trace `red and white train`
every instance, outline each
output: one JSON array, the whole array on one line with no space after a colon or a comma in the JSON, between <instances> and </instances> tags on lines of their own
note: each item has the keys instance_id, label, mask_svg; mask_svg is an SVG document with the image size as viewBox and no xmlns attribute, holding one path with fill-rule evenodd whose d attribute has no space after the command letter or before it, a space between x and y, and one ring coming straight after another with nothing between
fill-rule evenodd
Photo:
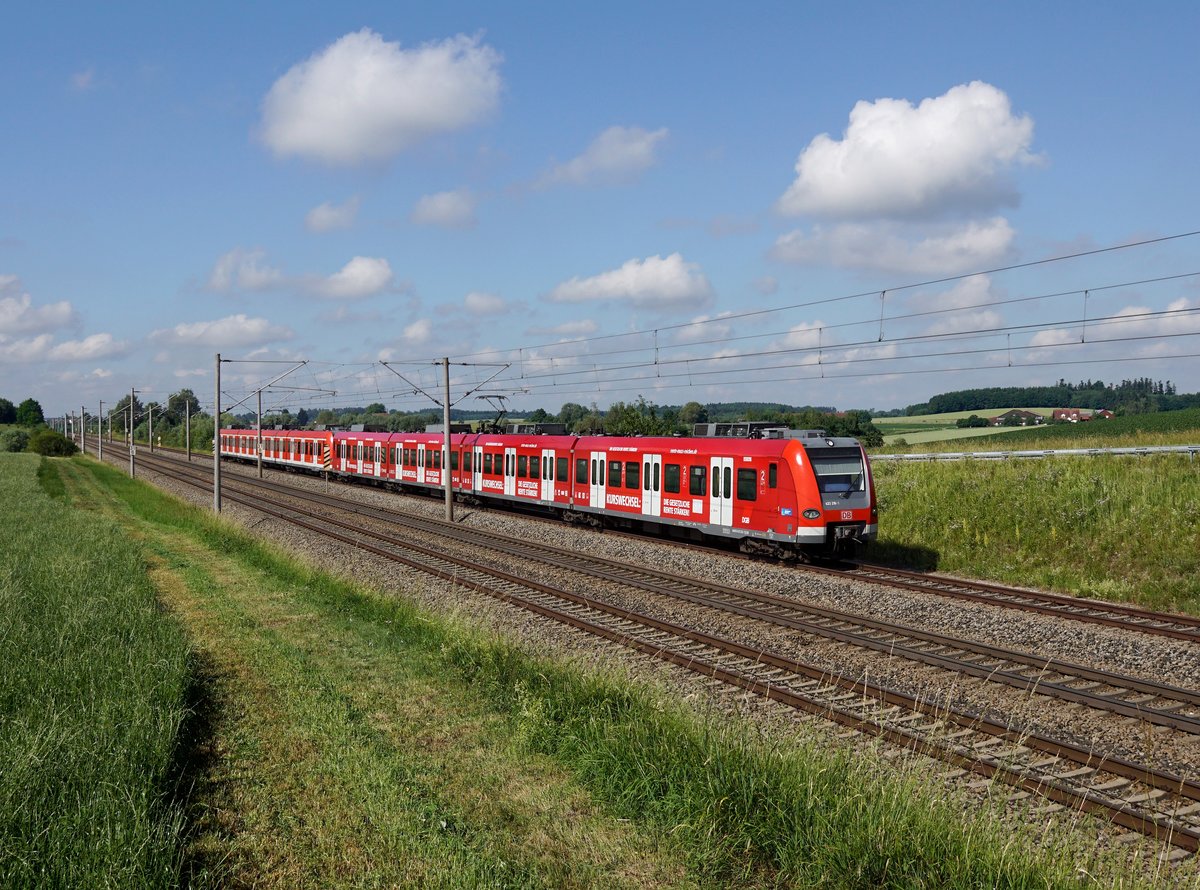
<instances>
[{"instance_id":1,"label":"red and white train","mask_svg":"<svg viewBox=\"0 0 1200 890\"><path fill-rule=\"evenodd\" d=\"M443 433L384 433L341 431L262 430L262 459L265 465L298 469L436 494L444 489L447 468L456 498L541 507L574 523L639 526L648 531L735 540L742 551L787 559L848 554L877 535L878 513L870 463L856 439L827 437L820 431L756 430L757 439L744 436L642 437L551 435L536 433L452 433L447 458ZM222 458L257 460L257 430L222 429L219 437Z\"/></svg>"}]
</instances>

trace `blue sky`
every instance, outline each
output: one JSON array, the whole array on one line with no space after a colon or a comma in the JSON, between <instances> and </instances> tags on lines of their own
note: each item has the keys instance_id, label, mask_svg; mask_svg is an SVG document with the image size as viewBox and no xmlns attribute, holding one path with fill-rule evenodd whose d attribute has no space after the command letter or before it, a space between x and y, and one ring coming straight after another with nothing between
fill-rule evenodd
<instances>
[{"instance_id":1,"label":"blue sky","mask_svg":"<svg viewBox=\"0 0 1200 890\"><path fill-rule=\"evenodd\" d=\"M153 401L187 386L211 403L214 353L222 352L226 405L287 369L271 362L309 362L273 389L266 404L313 408L374 402L406 410L424 408L441 374L430 362L449 355L457 405L485 409L479 393L505 393L513 409L647 399L660 405L749 399L879 409L904 406L949 389L1149 376L1200 391L1200 234L1200 125L1200 11L1190 2L1149 3L867 4L554 3L332 4L39 4L4 12L0 48L0 397L38 399L49 415L114 402L133 387Z\"/></svg>"}]
</instances>

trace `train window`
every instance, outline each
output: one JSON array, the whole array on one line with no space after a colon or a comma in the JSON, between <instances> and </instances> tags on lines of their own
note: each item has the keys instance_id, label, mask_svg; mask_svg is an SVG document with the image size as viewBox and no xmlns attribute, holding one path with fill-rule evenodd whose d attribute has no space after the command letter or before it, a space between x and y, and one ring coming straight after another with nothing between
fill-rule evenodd
<instances>
[{"instance_id":1,"label":"train window","mask_svg":"<svg viewBox=\"0 0 1200 890\"><path fill-rule=\"evenodd\" d=\"M702 466L691 466L689 472L689 492L691 495L702 496L706 493L706 485L707 467Z\"/></svg>"},{"instance_id":2,"label":"train window","mask_svg":"<svg viewBox=\"0 0 1200 890\"><path fill-rule=\"evenodd\" d=\"M661 465L656 463L653 468L653 491L660 491L660 483Z\"/></svg>"},{"instance_id":3,"label":"train window","mask_svg":"<svg viewBox=\"0 0 1200 890\"><path fill-rule=\"evenodd\" d=\"M584 458L578 458L576 461L576 483L581 485L588 484L588 461Z\"/></svg>"},{"instance_id":4,"label":"train window","mask_svg":"<svg viewBox=\"0 0 1200 890\"><path fill-rule=\"evenodd\" d=\"M492 466L492 455L488 453L483 454L483 472L489 474L493 473Z\"/></svg>"},{"instance_id":5,"label":"train window","mask_svg":"<svg viewBox=\"0 0 1200 890\"><path fill-rule=\"evenodd\" d=\"M737 499L745 501L754 501L757 497L757 472L752 468L739 468L737 472Z\"/></svg>"},{"instance_id":6,"label":"train window","mask_svg":"<svg viewBox=\"0 0 1200 890\"><path fill-rule=\"evenodd\" d=\"M556 480L562 482L567 482L569 473L569 459L565 457L557 457L557 467Z\"/></svg>"},{"instance_id":7,"label":"train window","mask_svg":"<svg viewBox=\"0 0 1200 890\"><path fill-rule=\"evenodd\" d=\"M667 492L674 493L679 493L680 489L680 465L676 464L664 464L664 488Z\"/></svg>"},{"instance_id":8,"label":"train window","mask_svg":"<svg viewBox=\"0 0 1200 890\"><path fill-rule=\"evenodd\" d=\"M720 479L719 472L714 472L711 479L712 488L711 495L715 499L720 497Z\"/></svg>"},{"instance_id":9,"label":"train window","mask_svg":"<svg viewBox=\"0 0 1200 890\"><path fill-rule=\"evenodd\" d=\"M611 461L609 464L607 482L608 488L616 488L621 486L622 476L622 462L618 461Z\"/></svg>"},{"instance_id":10,"label":"train window","mask_svg":"<svg viewBox=\"0 0 1200 890\"><path fill-rule=\"evenodd\" d=\"M772 489L777 488L778 466L776 463L770 463L768 469L768 487Z\"/></svg>"},{"instance_id":11,"label":"train window","mask_svg":"<svg viewBox=\"0 0 1200 890\"><path fill-rule=\"evenodd\" d=\"M451 462L451 470L454 471L459 469L459 452L455 451L452 451L450 456ZM469 453L468 458L469 460Z\"/></svg>"},{"instance_id":12,"label":"train window","mask_svg":"<svg viewBox=\"0 0 1200 890\"><path fill-rule=\"evenodd\" d=\"M597 461L594 457L591 461L591 484L593 485L597 484L598 473L597 472Z\"/></svg>"},{"instance_id":13,"label":"train window","mask_svg":"<svg viewBox=\"0 0 1200 890\"><path fill-rule=\"evenodd\" d=\"M529 474L528 478L535 479L539 479L541 470L541 459L536 455L530 457L529 464Z\"/></svg>"},{"instance_id":14,"label":"train window","mask_svg":"<svg viewBox=\"0 0 1200 890\"><path fill-rule=\"evenodd\" d=\"M601 458L599 462L599 476L598 478L599 484L603 484L605 477L606 472L605 467L606 462L604 458Z\"/></svg>"},{"instance_id":15,"label":"train window","mask_svg":"<svg viewBox=\"0 0 1200 890\"><path fill-rule=\"evenodd\" d=\"M727 499L731 497L732 489L732 468L727 466L723 471L723 480L724 486L723 497Z\"/></svg>"},{"instance_id":16,"label":"train window","mask_svg":"<svg viewBox=\"0 0 1200 890\"><path fill-rule=\"evenodd\" d=\"M854 491L863 491L866 487L866 479L861 455L857 449L835 449L825 452L808 452L817 479L819 492L836 492L840 494L847 495Z\"/></svg>"},{"instance_id":17,"label":"train window","mask_svg":"<svg viewBox=\"0 0 1200 890\"><path fill-rule=\"evenodd\" d=\"M442 452L438 450L434 452L434 469L440 470L442 466Z\"/></svg>"},{"instance_id":18,"label":"train window","mask_svg":"<svg viewBox=\"0 0 1200 890\"><path fill-rule=\"evenodd\" d=\"M468 473L472 472L472 451L463 451L463 471Z\"/></svg>"},{"instance_id":19,"label":"train window","mask_svg":"<svg viewBox=\"0 0 1200 890\"><path fill-rule=\"evenodd\" d=\"M631 489L636 489L640 487L639 473L640 469L639 462L625 462L625 487Z\"/></svg>"},{"instance_id":20,"label":"train window","mask_svg":"<svg viewBox=\"0 0 1200 890\"><path fill-rule=\"evenodd\" d=\"M651 480L650 463L645 461L643 468L643 489L647 491L650 490Z\"/></svg>"},{"instance_id":21,"label":"train window","mask_svg":"<svg viewBox=\"0 0 1200 890\"><path fill-rule=\"evenodd\" d=\"M525 454L518 456L517 477L526 477L528 472L528 458Z\"/></svg>"}]
</instances>

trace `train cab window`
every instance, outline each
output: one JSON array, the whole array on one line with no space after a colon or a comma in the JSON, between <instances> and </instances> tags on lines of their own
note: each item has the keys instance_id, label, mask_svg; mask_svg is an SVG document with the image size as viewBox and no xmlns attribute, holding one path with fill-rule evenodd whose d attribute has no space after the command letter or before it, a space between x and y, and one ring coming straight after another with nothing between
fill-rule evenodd
<instances>
[{"instance_id":1,"label":"train cab window","mask_svg":"<svg viewBox=\"0 0 1200 890\"><path fill-rule=\"evenodd\" d=\"M639 474L640 466L638 462L625 462L625 488L637 490L640 486Z\"/></svg>"},{"instance_id":2,"label":"train cab window","mask_svg":"<svg viewBox=\"0 0 1200 890\"><path fill-rule=\"evenodd\" d=\"M569 473L569 459L565 457L557 457L557 467L556 480L562 482L567 482Z\"/></svg>"},{"instance_id":3,"label":"train cab window","mask_svg":"<svg viewBox=\"0 0 1200 890\"><path fill-rule=\"evenodd\" d=\"M492 467L492 455L486 452L483 456L483 473L490 474L493 472Z\"/></svg>"},{"instance_id":4,"label":"train cab window","mask_svg":"<svg viewBox=\"0 0 1200 890\"><path fill-rule=\"evenodd\" d=\"M576 461L576 483L581 485L588 484L588 461L584 458L578 458Z\"/></svg>"},{"instance_id":5,"label":"train cab window","mask_svg":"<svg viewBox=\"0 0 1200 890\"><path fill-rule=\"evenodd\" d=\"M768 469L768 486L771 490L777 488L778 478L778 465L775 463L770 463Z\"/></svg>"},{"instance_id":6,"label":"train cab window","mask_svg":"<svg viewBox=\"0 0 1200 890\"><path fill-rule=\"evenodd\" d=\"M680 465L676 464L664 464L664 490L670 493L679 493L680 489Z\"/></svg>"},{"instance_id":7,"label":"train cab window","mask_svg":"<svg viewBox=\"0 0 1200 890\"><path fill-rule=\"evenodd\" d=\"M689 492L691 495L702 496L706 493L706 485L707 467L702 466L691 466L689 472Z\"/></svg>"},{"instance_id":8,"label":"train cab window","mask_svg":"<svg viewBox=\"0 0 1200 890\"><path fill-rule=\"evenodd\" d=\"M517 477L526 477L528 470L528 457L525 455L519 455L517 463Z\"/></svg>"},{"instance_id":9,"label":"train cab window","mask_svg":"<svg viewBox=\"0 0 1200 890\"><path fill-rule=\"evenodd\" d=\"M621 486L622 476L622 462L618 461L611 461L609 465L607 481L608 488L617 488Z\"/></svg>"},{"instance_id":10,"label":"train cab window","mask_svg":"<svg viewBox=\"0 0 1200 890\"><path fill-rule=\"evenodd\" d=\"M738 500L749 501L754 501L757 497L757 473L755 469L751 468L739 468L737 471L737 485L736 492Z\"/></svg>"}]
</instances>

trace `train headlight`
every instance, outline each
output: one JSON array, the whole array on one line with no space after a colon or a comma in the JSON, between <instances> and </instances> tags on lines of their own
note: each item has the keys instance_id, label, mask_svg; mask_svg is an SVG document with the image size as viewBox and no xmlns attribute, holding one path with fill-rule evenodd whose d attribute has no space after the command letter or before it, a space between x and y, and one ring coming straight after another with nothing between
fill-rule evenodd
<instances>
[{"instance_id":1,"label":"train headlight","mask_svg":"<svg viewBox=\"0 0 1200 890\"><path fill-rule=\"evenodd\" d=\"M821 518L821 513L819 510L810 508L803 511L802 516L807 519L814 520Z\"/></svg>"}]
</instances>

